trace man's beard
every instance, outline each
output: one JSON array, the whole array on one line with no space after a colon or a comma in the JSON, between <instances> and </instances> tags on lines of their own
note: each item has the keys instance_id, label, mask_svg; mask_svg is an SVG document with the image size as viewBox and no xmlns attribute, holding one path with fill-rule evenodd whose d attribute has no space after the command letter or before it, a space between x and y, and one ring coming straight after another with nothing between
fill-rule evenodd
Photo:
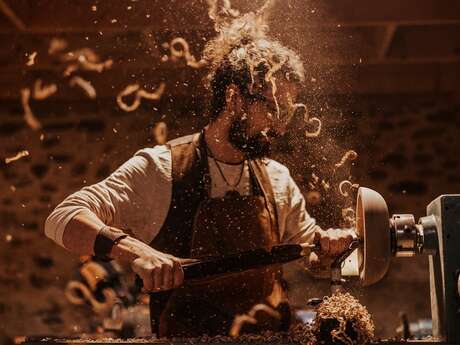
<instances>
[{"instance_id":1,"label":"man's beard","mask_svg":"<svg viewBox=\"0 0 460 345\"><path fill-rule=\"evenodd\" d=\"M260 132L254 135L250 136L247 133L247 120L235 120L232 124L229 133L229 140L232 145L243 153L246 157L250 159L266 157L270 154L271 150L270 136L275 138L277 134L270 131L267 133Z\"/></svg>"}]
</instances>

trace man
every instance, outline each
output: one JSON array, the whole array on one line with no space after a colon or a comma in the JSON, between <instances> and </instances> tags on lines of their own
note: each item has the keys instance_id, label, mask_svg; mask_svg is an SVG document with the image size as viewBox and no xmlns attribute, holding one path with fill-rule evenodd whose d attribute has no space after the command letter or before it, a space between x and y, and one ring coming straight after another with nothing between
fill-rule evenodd
<instances>
[{"instance_id":1,"label":"man","mask_svg":"<svg viewBox=\"0 0 460 345\"><path fill-rule=\"evenodd\" d=\"M145 290L151 292L175 289L161 314L160 336L187 336L227 334L235 316L246 313L256 304L264 304L276 310L285 299L280 266L275 266L194 282L183 282L182 259L213 255L223 255L259 248L269 249L274 245L282 243L319 243L321 248L319 258L325 263L346 250L352 238L349 232L338 230L322 231L307 213L304 199L286 167L267 158L272 140L284 134L289 121L295 111L294 104L304 76L302 64L294 52L269 39L255 22L246 17L244 22L236 21L209 43L205 51L206 57L210 64L209 83L211 98L209 113L210 122L200 133L176 139L166 144L141 150L105 180L74 193L57 206L46 221L45 231L48 236L67 249L81 255L89 254L128 262L141 279ZM266 319L257 330L279 329L281 323ZM280 311L281 319L289 316Z\"/></svg>"}]
</instances>

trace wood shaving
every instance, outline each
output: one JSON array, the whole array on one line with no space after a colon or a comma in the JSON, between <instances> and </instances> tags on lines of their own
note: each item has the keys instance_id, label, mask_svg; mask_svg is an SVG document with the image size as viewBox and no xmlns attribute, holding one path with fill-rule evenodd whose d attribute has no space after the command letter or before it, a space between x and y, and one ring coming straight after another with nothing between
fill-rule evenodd
<instances>
[{"instance_id":1,"label":"wood shaving","mask_svg":"<svg viewBox=\"0 0 460 345\"><path fill-rule=\"evenodd\" d=\"M63 73L63 76L66 77L70 76L72 74L77 71L79 67L78 64L71 64L67 66Z\"/></svg>"},{"instance_id":2,"label":"wood shaving","mask_svg":"<svg viewBox=\"0 0 460 345\"><path fill-rule=\"evenodd\" d=\"M51 96L52 95L57 92L57 85L54 83L47 85L44 86L41 79L37 79L35 82L34 87L33 98L37 100L43 100Z\"/></svg>"},{"instance_id":3,"label":"wood shaving","mask_svg":"<svg viewBox=\"0 0 460 345\"><path fill-rule=\"evenodd\" d=\"M353 208L350 207L342 209L342 217L347 227L355 227L356 220L355 211Z\"/></svg>"},{"instance_id":4,"label":"wood shaving","mask_svg":"<svg viewBox=\"0 0 460 345\"><path fill-rule=\"evenodd\" d=\"M48 49L48 53L49 55L53 55L57 53L62 51L67 48L68 44L66 40L58 38L52 38Z\"/></svg>"},{"instance_id":5,"label":"wood shaving","mask_svg":"<svg viewBox=\"0 0 460 345\"><path fill-rule=\"evenodd\" d=\"M349 191L351 191L351 189L357 189L359 188L359 184L354 184L348 180L343 180L345 181L340 182L339 187L339 191L342 196L347 197L349 196ZM345 186L347 186L346 189L345 191Z\"/></svg>"},{"instance_id":6,"label":"wood shaving","mask_svg":"<svg viewBox=\"0 0 460 345\"><path fill-rule=\"evenodd\" d=\"M317 314L312 325L312 331L316 339L318 344L332 344L330 343L353 345L351 344L361 345L368 344L374 337L374 324L368 310L354 297L348 293L337 293L329 297L325 297L323 301L317 309Z\"/></svg>"},{"instance_id":7,"label":"wood shaving","mask_svg":"<svg viewBox=\"0 0 460 345\"><path fill-rule=\"evenodd\" d=\"M29 88L26 88L21 90L21 100L24 112L24 118L28 126L34 130L38 130L42 128L42 125L34 115L31 109L29 104L30 98L31 93Z\"/></svg>"},{"instance_id":8,"label":"wood shaving","mask_svg":"<svg viewBox=\"0 0 460 345\"><path fill-rule=\"evenodd\" d=\"M26 150L24 150L19 152L14 156L9 158L5 158L5 162L6 164L10 164L10 163L18 160L24 157L29 156L29 152Z\"/></svg>"},{"instance_id":9,"label":"wood shaving","mask_svg":"<svg viewBox=\"0 0 460 345\"><path fill-rule=\"evenodd\" d=\"M87 61L82 61L81 64L82 69L88 71L94 71L100 73L104 71L105 70L110 69L113 65L113 59L109 59L103 62L99 63L98 63Z\"/></svg>"},{"instance_id":10,"label":"wood shaving","mask_svg":"<svg viewBox=\"0 0 460 345\"><path fill-rule=\"evenodd\" d=\"M26 64L28 66L33 66L35 64L35 60L37 55L37 53L35 50L34 52L28 55L28 60Z\"/></svg>"},{"instance_id":11,"label":"wood shaving","mask_svg":"<svg viewBox=\"0 0 460 345\"><path fill-rule=\"evenodd\" d=\"M240 12L237 10L232 8L230 0L223 0L223 6L218 5L219 0L207 0L208 8L208 15L210 19L214 22L214 27L216 32L220 32L223 26L230 20L239 16Z\"/></svg>"},{"instance_id":12,"label":"wood shaving","mask_svg":"<svg viewBox=\"0 0 460 345\"><path fill-rule=\"evenodd\" d=\"M71 87L78 86L82 88L88 96L89 98L94 99L97 97L96 91L94 87L92 86L91 82L84 79L78 76L74 76L70 81L69 83Z\"/></svg>"},{"instance_id":13,"label":"wood shaving","mask_svg":"<svg viewBox=\"0 0 460 345\"><path fill-rule=\"evenodd\" d=\"M207 62L204 60L197 61L195 57L191 54L188 42L182 37L178 37L173 39L169 45L170 50L171 54L173 60L176 60L180 58L185 58L186 64L191 67L198 69L203 67L207 65Z\"/></svg>"},{"instance_id":14,"label":"wood shaving","mask_svg":"<svg viewBox=\"0 0 460 345\"><path fill-rule=\"evenodd\" d=\"M310 123L316 122L317 126L317 129L313 132L305 131L305 134L307 138L310 138L317 137L320 135L322 127L322 123L320 119L316 117L313 117L308 120L309 124Z\"/></svg>"},{"instance_id":15,"label":"wood shaving","mask_svg":"<svg viewBox=\"0 0 460 345\"><path fill-rule=\"evenodd\" d=\"M159 100L164 92L165 88L165 84L161 83L159 87L154 92L150 93L140 88L139 84L131 84L126 87L118 94L116 99L117 103L121 109L127 112L131 112L135 110L139 107L141 103L141 99L143 98L151 100ZM135 93L133 104L129 105L124 102L123 98L132 94Z\"/></svg>"},{"instance_id":16,"label":"wood shaving","mask_svg":"<svg viewBox=\"0 0 460 345\"><path fill-rule=\"evenodd\" d=\"M101 73L105 70L110 69L113 65L113 59L108 59L101 62L100 58L92 49L88 48L84 48L69 52L60 56L61 60L65 62L68 62L72 63L68 65L64 72L64 76L69 76L79 69Z\"/></svg>"},{"instance_id":17,"label":"wood shaving","mask_svg":"<svg viewBox=\"0 0 460 345\"><path fill-rule=\"evenodd\" d=\"M301 103L293 103L292 98L292 97L288 92L288 107L289 105L288 117L286 120L288 123L293 118L299 108L304 110L303 117L305 122L308 122L308 116L309 118L308 110L307 106L305 104Z\"/></svg>"},{"instance_id":18,"label":"wood shaving","mask_svg":"<svg viewBox=\"0 0 460 345\"><path fill-rule=\"evenodd\" d=\"M253 306L250 311L246 314L241 315L237 315L234 319L231 327L229 333L230 336L233 337L240 335L241 329L245 324L250 324L254 325L258 323L256 316L257 313L261 312L267 314L272 318L277 319L282 319L280 313L271 307L266 304L261 303Z\"/></svg>"},{"instance_id":19,"label":"wood shaving","mask_svg":"<svg viewBox=\"0 0 460 345\"><path fill-rule=\"evenodd\" d=\"M162 122L158 122L153 128L152 131L155 142L159 145L164 145L167 141L168 133L168 129L166 123L161 121Z\"/></svg>"},{"instance_id":20,"label":"wood shaving","mask_svg":"<svg viewBox=\"0 0 460 345\"><path fill-rule=\"evenodd\" d=\"M343 156L339 162L335 164L335 167L338 168L342 167L349 159L351 161L356 159L358 156L357 152L353 150L348 150Z\"/></svg>"}]
</instances>

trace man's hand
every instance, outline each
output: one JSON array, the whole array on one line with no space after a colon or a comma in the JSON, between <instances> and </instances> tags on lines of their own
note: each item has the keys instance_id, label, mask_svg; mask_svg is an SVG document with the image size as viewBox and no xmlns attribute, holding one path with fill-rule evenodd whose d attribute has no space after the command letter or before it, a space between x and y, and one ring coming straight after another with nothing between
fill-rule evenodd
<instances>
[{"instance_id":1,"label":"man's hand","mask_svg":"<svg viewBox=\"0 0 460 345\"><path fill-rule=\"evenodd\" d=\"M138 274L143 281L143 287L146 292L154 292L172 289L178 287L183 284L184 274L181 265L180 259L171 255L150 248L146 253L132 261L131 266L134 272Z\"/></svg>"},{"instance_id":2,"label":"man's hand","mask_svg":"<svg viewBox=\"0 0 460 345\"><path fill-rule=\"evenodd\" d=\"M356 236L354 230L350 229L331 229L325 230L318 229L314 235L313 244L320 244L320 250L319 255L326 257L335 258L339 256L346 251L349 247L351 243Z\"/></svg>"},{"instance_id":3,"label":"man's hand","mask_svg":"<svg viewBox=\"0 0 460 345\"><path fill-rule=\"evenodd\" d=\"M335 259L348 249L351 243L356 237L356 233L351 229L336 229L320 230L322 229L315 231L313 242L314 244L318 244L320 248L318 252L311 252L309 259L309 271L318 277L322 277L321 272L327 272Z\"/></svg>"}]
</instances>

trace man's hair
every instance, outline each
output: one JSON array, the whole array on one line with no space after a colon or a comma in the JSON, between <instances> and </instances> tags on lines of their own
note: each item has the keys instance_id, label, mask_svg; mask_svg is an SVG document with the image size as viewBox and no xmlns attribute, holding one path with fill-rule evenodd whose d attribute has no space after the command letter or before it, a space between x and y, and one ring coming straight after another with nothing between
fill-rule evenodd
<instances>
[{"instance_id":1,"label":"man's hair","mask_svg":"<svg viewBox=\"0 0 460 345\"><path fill-rule=\"evenodd\" d=\"M273 74L280 74L289 81L304 82L304 68L299 56L292 50L282 45L276 40L267 36L267 27L257 15L252 12L232 21L229 25L221 27L217 36L208 42L204 50L204 57L208 62L210 68L206 84L210 92L210 104L209 115L211 121L215 120L226 106L226 92L228 85L235 84L245 98L252 99L258 95L257 91L265 88L269 82L275 88Z\"/></svg>"}]
</instances>

